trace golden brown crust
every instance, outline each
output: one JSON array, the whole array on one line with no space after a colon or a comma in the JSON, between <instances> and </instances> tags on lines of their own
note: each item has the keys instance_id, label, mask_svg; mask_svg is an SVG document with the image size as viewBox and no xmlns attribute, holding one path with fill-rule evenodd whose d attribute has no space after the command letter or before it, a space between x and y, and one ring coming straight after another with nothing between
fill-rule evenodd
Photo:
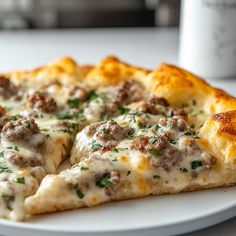
<instances>
[{"instance_id":1,"label":"golden brown crust","mask_svg":"<svg viewBox=\"0 0 236 236\"><path fill-rule=\"evenodd\" d=\"M88 83L95 86L108 85L114 84L117 83L122 80L126 80L131 78L134 79L139 80L139 78L144 78L148 73L149 75L150 71L142 68L140 67L132 66L126 63L121 62L120 60L113 56L109 56L100 61L94 68L94 69L90 71L87 76Z\"/></svg>"},{"instance_id":2,"label":"golden brown crust","mask_svg":"<svg viewBox=\"0 0 236 236\"><path fill-rule=\"evenodd\" d=\"M72 58L68 57L63 57L53 62L41 67L37 68L33 70L25 71L20 71L18 70L10 72L6 75L9 77L17 84L25 84L27 85L34 81L34 83L39 85L42 87L47 85L53 82L58 81L64 84L78 83L78 81L79 81L86 77L87 74L92 70L93 66L89 65L77 65L75 61Z\"/></svg>"},{"instance_id":3,"label":"golden brown crust","mask_svg":"<svg viewBox=\"0 0 236 236\"><path fill-rule=\"evenodd\" d=\"M222 161L222 165L231 169L236 169L236 111L234 110L223 113L215 114L209 117L204 124L204 125L200 131L200 136L208 141L211 151Z\"/></svg>"}]
</instances>

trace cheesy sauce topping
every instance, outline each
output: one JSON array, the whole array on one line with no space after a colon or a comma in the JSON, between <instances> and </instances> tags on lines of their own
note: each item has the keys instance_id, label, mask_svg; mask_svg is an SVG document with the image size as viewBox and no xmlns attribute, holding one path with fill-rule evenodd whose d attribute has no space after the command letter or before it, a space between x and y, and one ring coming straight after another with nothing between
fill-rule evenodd
<instances>
[{"instance_id":1,"label":"cheesy sauce topping","mask_svg":"<svg viewBox=\"0 0 236 236\"><path fill-rule=\"evenodd\" d=\"M123 105L123 114L113 119L106 120L89 125L77 134L71 155L72 168L66 170L55 176L48 176L42 184L36 194L26 200L26 206L30 214L32 206L36 213L41 213L42 209L37 208L36 203L40 202L46 206L48 204L42 199L48 199L50 194L58 192L57 180L62 183L67 192L61 198L57 195L50 196L58 200L54 203L57 209L66 201L74 203L76 207L91 206L99 204L107 201L138 197L169 192L178 192L182 191L191 184L195 183L203 186L209 184L205 177L210 173L216 164L216 158L204 149L199 141L198 133L194 124L188 124L188 115L183 108L175 107L171 107L165 99L152 96L129 106ZM42 211L47 213L47 208Z\"/></svg>"},{"instance_id":2,"label":"cheesy sauce topping","mask_svg":"<svg viewBox=\"0 0 236 236\"><path fill-rule=\"evenodd\" d=\"M53 203L60 210L60 203L64 207L66 203L75 202L76 207L96 205L106 201L138 197L165 192L173 188L175 192L182 191L191 183L195 182L203 185L209 183L202 177L216 165L216 158L201 147L195 123L189 123L189 117L185 107L171 107L166 99L147 95L142 85L136 81L130 80L118 84L114 86L101 87L95 90L84 85L62 85L58 81L46 87L18 87L4 77L0 77L0 92L1 98L0 121L1 132L0 153L0 217L8 218L12 220L23 220L26 214L47 212L47 202ZM68 155L73 143L70 159L73 166L57 175L48 175L56 173L60 164ZM57 195L62 187L67 196Z\"/></svg>"}]
</instances>

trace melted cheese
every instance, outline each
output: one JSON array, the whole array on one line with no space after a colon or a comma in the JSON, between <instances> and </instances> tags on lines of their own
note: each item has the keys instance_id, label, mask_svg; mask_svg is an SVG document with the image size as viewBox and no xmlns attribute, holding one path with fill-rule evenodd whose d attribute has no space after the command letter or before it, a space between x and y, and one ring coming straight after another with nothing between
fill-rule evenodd
<instances>
[{"instance_id":1,"label":"melted cheese","mask_svg":"<svg viewBox=\"0 0 236 236\"><path fill-rule=\"evenodd\" d=\"M43 181L37 193L26 200L26 208L29 214L35 214L54 211L56 209L63 209L76 208L84 206L92 206L113 200L146 196L152 194L159 194L163 193L184 191L188 187L194 185L206 186L209 184L216 184L219 178L214 170L206 169L204 162L207 155L203 149L191 146L190 139L188 132L193 132L190 127L190 131L181 131L174 127L172 123L172 118L167 119L167 125L162 125L157 122L164 115L155 115L143 113L135 113L131 110L130 113L120 116L115 119L122 127L129 126L135 131L130 139L125 138L118 143L115 148L107 151L95 150L91 150L91 140L95 140L95 136L87 137L87 131L88 127L78 133L76 139L71 155L71 159L72 163L77 163L73 167L62 172L58 175L47 176L47 184ZM171 138L173 139L171 145L182 153L178 164L170 167L169 171L165 170L162 166L157 167L152 165L150 159L155 158L152 154L138 150L131 150L131 144L136 137L145 136L151 139L154 137L153 129L158 124L158 128L155 133L156 137L164 135L166 132L173 131ZM115 187L108 182L113 180L106 174L111 174L113 171L118 172L119 183L117 192L111 195L115 190L110 188ZM57 181L59 178L66 190L62 195L58 188ZM200 166L192 167L194 161L197 161ZM169 114L169 107L164 113ZM105 178L104 182L100 183L101 178ZM68 208L63 204L68 201ZM198 173L196 177L192 177L194 173ZM46 200L54 204L47 204ZM36 205L39 201L42 205ZM187 156L185 152L191 153ZM101 148L104 144L100 143ZM145 123L145 127L141 126Z\"/></svg>"}]
</instances>

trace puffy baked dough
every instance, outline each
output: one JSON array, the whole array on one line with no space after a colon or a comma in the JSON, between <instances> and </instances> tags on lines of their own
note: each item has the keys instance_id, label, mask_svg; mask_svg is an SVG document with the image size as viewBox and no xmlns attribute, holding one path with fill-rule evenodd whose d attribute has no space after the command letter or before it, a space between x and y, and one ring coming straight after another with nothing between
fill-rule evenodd
<instances>
[{"instance_id":1,"label":"puffy baked dough","mask_svg":"<svg viewBox=\"0 0 236 236\"><path fill-rule=\"evenodd\" d=\"M89 84L95 87L97 86L106 85L110 85L118 83L119 81L131 79L135 79L137 80L144 79L151 71L140 67L134 66L132 66L126 63L122 62L117 58L113 56L110 56L103 59L98 63L95 66L87 75L86 79Z\"/></svg>"},{"instance_id":2,"label":"puffy baked dough","mask_svg":"<svg viewBox=\"0 0 236 236\"><path fill-rule=\"evenodd\" d=\"M13 71L7 74L11 79L11 80L17 84L24 85L29 85L33 83L40 86L45 86L54 82L58 81L63 84L72 84L77 83L83 79L94 66L86 65L82 66L78 65L72 58L68 57L63 57L53 62L49 63L44 66L34 69L35 70L21 71L19 70Z\"/></svg>"},{"instance_id":3,"label":"puffy baked dough","mask_svg":"<svg viewBox=\"0 0 236 236\"><path fill-rule=\"evenodd\" d=\"M209 117L204 124L200 131L200 136L208 141L210 150L222 161L226 168L228 168L232 173L235 179L236 178L234 172L236 168L236 111L227 111L229 112L215 114Z\"/></svg>"}]
</instances>

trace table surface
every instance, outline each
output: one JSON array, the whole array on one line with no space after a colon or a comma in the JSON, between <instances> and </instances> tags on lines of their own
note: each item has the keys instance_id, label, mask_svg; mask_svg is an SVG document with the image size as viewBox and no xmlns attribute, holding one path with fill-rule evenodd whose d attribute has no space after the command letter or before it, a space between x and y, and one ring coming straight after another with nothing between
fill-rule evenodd
<instances>
[{"instance_id":1,"label":"table surface","mask_svg":"<svg viewBox=\"0 0 236 236\"><path fill-rule=\"evenodd\" d=\"M15 69L29 69L43 64L62 56L67 55L71 56L76 59L79 63L95 63L100 59L107 55L115 55L128 62L134 64L152 69L157 67L160 63L164 62L178 65L178 52L179 36L178 29L130 28L124 29L94 29L35 31L0 31L0 71L3 72ZM185 234L185 236L209 236L214 235L221 236L231 236L235 235L236 227L236 217L230 220L203 230L197 231L193 233ZM209 79L205 78L208 82L227 91L233 95L236 94L236 77L228 79Z\"/></svg>"}]
</instances>

